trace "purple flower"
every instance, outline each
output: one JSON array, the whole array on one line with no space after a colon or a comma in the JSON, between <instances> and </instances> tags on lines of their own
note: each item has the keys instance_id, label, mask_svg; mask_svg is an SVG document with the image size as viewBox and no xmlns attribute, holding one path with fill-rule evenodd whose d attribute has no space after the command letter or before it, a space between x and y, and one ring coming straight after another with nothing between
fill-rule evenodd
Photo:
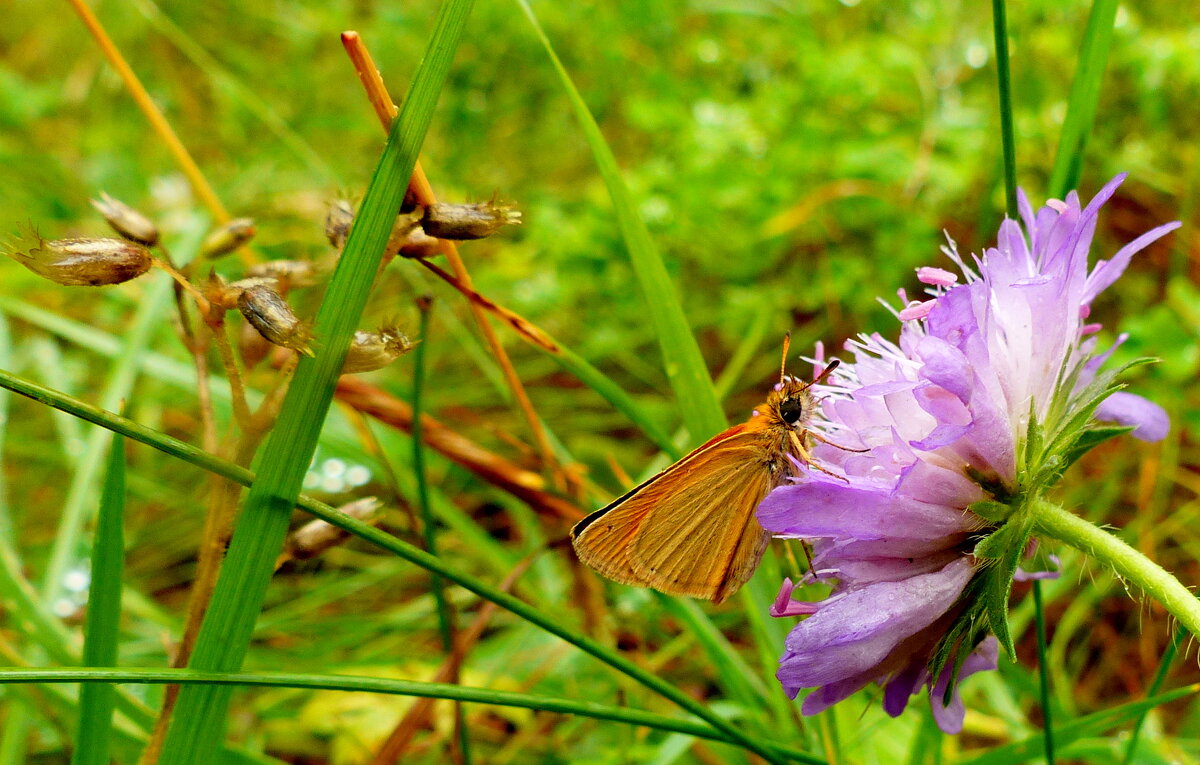
<instances>
[{"instance_id":1,"label":"purple flower","mask_svg":"<svg viewBox=\"0 0 1200 765\"><path fill-rule=\"evenodd\" d=\"M927 687L938 723L945 732L960 731L964 712L956 684L973 672L996 668L998 645L973 608L980 588L972 586L988 571L973 554L980 539L1006 519L972 513L972 507L1016 505L1056 481L1076 436L1096 418L1134 427L1134 437L1155 441L1167 434L1168 422L1162 408L1134 394L1112 392L1112 376L1099 370L1114 348L1097 354L1094 324L1085 324L1093 299L1120 276L1134 254L1179 225L1173 222L1150 230L1089 271L1087 261L1099 210L1124 178L1121 174L1083 208L1074 192L1035 211L1020 193L1021 222L1003 221L996 246L966 263L951 243L944 250L963 276L938 268L920 268L917 277L930 287L928 300L909 302L897 313L903 324L897 343L875 334L846 342L854 361L840 366L816 391L823 396L821 419L807 426L819 436L812 455L828 473L805 468L803 477L770 493L757 510L762 525L777 536L810 541L813 569L805 580L834 584L831 595L816 604L792 600L789 580L771 610L775 616L807 616L789 633L777 676L789 696L813 687L801 710L813 715L873 682L884 686L884 710L898 716L912 695ZM1023 550L1028 534L1012 535Z\"/></svg>"}]
</instances>

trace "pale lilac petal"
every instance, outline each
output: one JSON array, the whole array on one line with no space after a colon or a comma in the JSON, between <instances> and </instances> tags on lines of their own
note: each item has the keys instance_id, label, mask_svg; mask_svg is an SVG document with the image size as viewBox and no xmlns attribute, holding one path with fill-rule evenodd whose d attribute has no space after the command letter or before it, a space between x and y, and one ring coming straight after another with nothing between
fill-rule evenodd
<instances>
[{"instance_id":1,"label":"pale lilac petal","mask_svg":"<svg viewBox=\"0 0 1200 765\"><path fill-rule=\"evenodd\" d=\"M1162 407L1138 395L1120 391L1111 395L1098 406L1095 415L1097 419L1128 426L1136 426L1131 435L1143 441L1156 442L1166 437L1170 427L1169 417Z\"/></svg>"},{"instance_id":2,"label":"pale lilac petal","mask_svg":"<svg viewBox=\"0 0 1200 765\"><path fill-rule=\"evenodd\" d=\"M990 498L988 494L973 480L964 473L962 469L954 470L943 464L937 464L918 459L903 470L895 493L925 502L952 507L964 508L975 502Z\"/></svg>"},{"instance_id":3,"label":"pale lilac petal","mask_svg":"<svg viewBox=\"0 0 1200 765\"><path fill-rule=\"evenodd\" d=\"M1132 256L1166 234L1179 228L1182 224L1178 220L1157 227L1143 234L1120 249L1110 261L1099 261L1088 279L1083 299L1083 303L1090 303L1097 295L1116 281L1128 266Z\"/></svg>"},{"instance_id":4,"label":"pale lilac petal","mask_svg":"<svg viewBox=\"0 0 1200 765\"><path fill-rule=\"evenodd\" d=\"M1054 569L1042 571L1026 571L1023 567L1018 567L1013 577L1015 581L1052 580L1061 577L1061 561L1057 555L1051 554L1047 556Z\"/></svg>"},{"instance_id":5,"label":"pale lilac petal","mask_svg":"<svg viewBox=\"0 0 1200 765\"><path fill-rule=\"evenodd\" d=\"M966 558L958 558L938 572L915 576L899 582L884 582L853 591L831 602L793 628L785 643L787 651L781 660L778 676L786 688L816 687L845 680L872 668L890 653L901 641L933 623L952 606L973 574L973 567Z\"/></svg>"},{"instance_id":6,"label":"pale lilac petal","mask_svg":"<svg viewBox=\"0 0 1200 765\"><path fill-rule=\"evenodd\" d=\"M938 681L930 690L930 700L934 717L940 729L946 734L957 734L961 731L965 714L964 706L960 696L961 683L969 676L978 672L997 669L998 663L998 639L989 636L965 659L960 669L949 704L943 704L943 699L951 677L952 667L948 666L941 671Z\"/></svg>"},{"instance_id":7,"label":"pale lilac petal","mask_svg":"<svg viewBox=\"0 0 1200 765\"><path fill-rule=\"evenodd\" d=\"M972 529L972 520L964 515L960 509L929 504L906 497L891 496L838 484L810 482L776 488L760 505L757 513L759 521L765 529L773 533L799 537L826 537L839 536L857 539L878 539L891 536L908 537L942 537ZM796 507L807 508L803 513L794 512Z\"/></svg>"}]
</instances>

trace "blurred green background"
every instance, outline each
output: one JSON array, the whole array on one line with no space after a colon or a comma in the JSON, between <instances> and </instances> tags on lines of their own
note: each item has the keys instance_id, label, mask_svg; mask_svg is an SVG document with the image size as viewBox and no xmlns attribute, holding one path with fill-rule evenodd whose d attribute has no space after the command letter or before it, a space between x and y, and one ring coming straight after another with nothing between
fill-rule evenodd
<instances>
[{"instance_id":1,"label":"blurred green background","mask_svg":"<svg viewBox=\"0 0 1200 765\"><path fill-rule=\"evenodd\" d=\"M991 243L1004 205L990 6L981 2L645 2L536 3L534 9L622 165L623 175L667 263L714 376L737 358L725 411L743 420L776 373L783 332L806 354L819 339L833 352L857 332L895 333L896 321L875 299L918 290L914 267L947 264L937 249L948 233L965 254ZM328 251L320 225L331 199L360 196L382 146L382 134L338 41L340 30L359 30L394 94L403 93L430 32L435 2L202 3L132 1L95 3L95 10L232 213L257 218L262 258L312 257ZM1093 520L1124 526L1137 544L1188 583L1200 581L1195 428L1200 426L1196 209L1200 26L1193 4L1161 0L1120 5L1109 64L1080 184L1085 199L1121 170L1131 176L1101 217L1095 254L1104 257L1152 225L1182 218L1183 229L1145 251L1092 313L1109 331L1131 333L1118 357L1160 356L1164 363L1136 371L1131 388L1167 406L1177 427L1163 446L1120 441L1093 454L1068 478L1061 498ZM532 320L612 376L670 430L681 424L604 186L548 61L515 3L479 0L425 145L423 166L444 201L513 201L525 225L461 249L480 291ZM48 238L105 233L87 200L104 190L156 217L172 242L208 218L68 4L15 0L0 27L0 224L7 235L29 222ZM260 663L427 676L441 659L424 575L354 544L317 565L282 572L261 628ZM1068 716L1111 706L1143 693L1172 628L1161 612L1127 596L1119 583L1077 558L1049 593L1058 704ZM368 323L396 317L415 333L414 295L430 291L440 297L431 335L429 409L451 428L514 460L529 462L528 435L460 298L413 265L398 261L385 273L368 309ZM176 630L201 518L201 477L144 448L133 451L128 586L137 593L122 660L143 667L162 662L163 636ZM7 260L0 264L0 308L11 315L16 371L88 399L107 369L104 359L29 305L121 338L144 284L95 291L57 289ZM1014 2L1009 9L1019 181L1037 205L1044 199L1089 2ZM623 488L611 461L635 478L656 464L654 447L606 402L500 328L542 421L597 486L590 507ZM84 429L24 400L12 402L5 469L17 543L32 581L39 577ZM463 567L490 578L566 532L436 456L432 467L450 528L442 544ZM354 762L354 739L393 703L363 705L297 691L239 696L258 721L232 726L234 736L321 761ZM503 615L471 658L466 681L617 701L619 690L610 673ZM640 734L617 726L485 709L472 710L488 762L639 762ZM706 697L706 659L644 593L612 586L619 641ZM1035 694L1031 634L1022 634L1023 662L1004 669L1008 703L981 702L953 747L982 748L1026 735ZM196 407L186 388L153 373L138 383L134 418L194 440ZM840 711L848 730L863 726L847 761L882 761L919 723L888 720L864 702ZM331 502L381 490L377 462L340 416L317 457L374 470L367 487L327 492ZM540 558L521 594L566 614L577 604L560 552ZM1162 713L1148 735L1163 752L1196 751L1197 706L1176 705ZM409 448L403 435L378 432L405 491ZM37 721L34 751L53 763L61 745L50 715ZM403 359L371 381L407 398L412 370ZM165 323L155 350L186 370L187 357ZM442 729L429 734L412 761L440 762ZM740 614L716 609L717 621L740 646ZM1187 660L1167 687L1200 679ZM1097 758L1118 744L1115 738L1094 743ZM9 624L7 640L22 646L21 628ZM677 756L705 762L698 746ZM313 718L290 719L306 703Z\"/></svg>"}]
</instances>

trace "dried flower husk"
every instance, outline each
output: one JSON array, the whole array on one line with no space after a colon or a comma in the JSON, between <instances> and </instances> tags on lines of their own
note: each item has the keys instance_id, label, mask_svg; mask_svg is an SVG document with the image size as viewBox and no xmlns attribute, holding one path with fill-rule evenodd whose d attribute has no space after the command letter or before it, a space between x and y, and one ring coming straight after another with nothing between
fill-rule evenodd
<instances>
[{"instance_id":1,"label":"dried flower husk","mask_svg":"<svg viewBox=\"0 0 1200 765\"><path fill-rule=\"evenodd\" d=\"M151 247L158 243L160 234L158 228L150 219L140 212L102 191L99 199L90 200L93 206L117 233L126 239Z\"/></svg>"},{"instance_id":2,"label":"dried flower husk","mask_svg":"<svg viewBox=\"0 0 1200 765\"><path fill-rule=\"evenodd\" d=\"M318 556L349 538L350 534L342 529L323 520L317 519L304 524L289 535L278 563L289 560L307 560ZM348 516L368 523L372 522L382 506L382 502L374 497L366 497L340 506L338 510Z\"/></svg>"},{"instance_id":3,"label":"dried flower husk","mask_svg":"<svg viewBox=\"0 0 1200 765\"><path fill-rule=\"evenodd\" d=\"M373 371L388 365L412 349L414 345L405 334L395 327L386 326L372 332L358 330L354 336L343 365L342 374L349 374Z\"/></svg>"},{"instance_id":4,"label":"dried flower husk","mask_svg":"<svg viewBox=\"0 0 1200 765\"><path fill-rule=\"evenodd\" d=\"M425 208L421 222L421 226L425 234L437 238L459 240L470 240L484 238L494 233L506 225L519 225L521 221L521 213L511 206L503 205L491 201L486 203L474 204L459 204L435 203Z\"/></svg>"},{"instance_id":5,"label":"dried flower husk","mask_svg":"<svg viewBox=\"0 0 1200 765\"><path fill-rule=\"evenodd\" d=\"M73 238L54 240L44 240L33 231L29 235L37 241L36 245L23 250L17 248L29 240L6 247L5 253L35 273L59 284L67 286L99 286L123 283L143 275L154 263L151 253L145 246L125 239L107 238Z\"/></svg>"},{"instance_id":6,"label":"dried flower husk","mask_svg":"<svg viewBox=\"0 0 1200 765\"><path fill-rule=\"evenodd\" d=\"M311 334L308 323L297 317L291 307L279 293L274 280L263 279L250 286L240 287L238 282L231 284L230 289L238 289L237 307L249 323L267 340L273 344L288 348L309 356L313 355L309 345Z\"/></svg>"},{"instance_id":7,"label":"dried flower husk","mask_svg":"<svg viewBox=\"0 0 1200 765\"><path fill-rule=\"evenodd\" d=\"M238 340L238 352L246 369L253 369L264 360L275 346L260 334L254 326L248 322L241 325Z\"/></svg>"},{"instance_id":8,"label":"dried flower husk","mask_svg":"<svg viewBox=\"0 0 1200 765\"><path fill-rule=\"evenodd\" d=\"M354 219L354 208L348 200L337 199L330 206L325 221L324 228L326 236L330 243L339 250L344 246Z\"/></svg>"},{"instance_id":9,"label":"dried flower husk","mask_svg":"<svg viewBox=\"0 0 1200 765\"><path fill-rule=\"evenodd\" d=\"M247 278L264 278L275 279L279 284L279 292L285 292L291 289L309 287L317 284L326 271L324 267L312 261L298 260L271 260L252 266L246 273Z\"/></svg>"},{"instance_id":10,"label":"dried flower husk","mask_svg":"<svg viewBox=\"0 0 1200 765\"><path fill-rule=\"evenodd\" d=\"M218 259L233 252L250 241L256 233L255 222L252 218L238 218L229 221L213 230L207 235L201 244L199 250L201 256L208 259Z\"/></svg>"}]
</instances>

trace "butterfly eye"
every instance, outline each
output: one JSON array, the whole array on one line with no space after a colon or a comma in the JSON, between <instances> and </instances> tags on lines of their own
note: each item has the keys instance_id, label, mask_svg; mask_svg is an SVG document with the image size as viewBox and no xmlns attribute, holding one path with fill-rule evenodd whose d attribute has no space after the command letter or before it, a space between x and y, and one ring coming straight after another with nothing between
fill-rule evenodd
<instances>
[{"instance_id":1,"label":"butterfly eye","mask_svg":"<svg viewBox=\"0 0 1200 765\"><path fill-rule=\"evenodd\" d=\"M801 399L795 398L787 398L780 403L778 411L780 416L787 424L792 425L796 423L804 414L804 403Z\"/></svg>"}]
</instances>

